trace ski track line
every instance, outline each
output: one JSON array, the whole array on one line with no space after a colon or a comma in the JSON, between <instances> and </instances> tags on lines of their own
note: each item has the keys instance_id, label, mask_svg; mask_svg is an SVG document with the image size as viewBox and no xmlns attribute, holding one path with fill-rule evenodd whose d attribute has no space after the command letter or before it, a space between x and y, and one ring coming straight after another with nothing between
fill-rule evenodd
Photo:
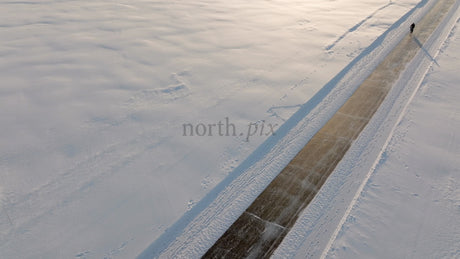
<instances>
[{"instance_id":1,"label":"ski track line","mask_svg":"<svg viewBox=\"0 0 460 259\"><path fill-rule=\"evenodd\" d=\"M368 16L364 19L359 22L349 29L344 33L337 39L331 44L325 47L325 50L329 51L330 50L333 48L349 34L357 30L359 27L372 18L379 12L387 8L392 5L395 5L395 3L394 3L390 1L390 2L379 8L370 15Z\"/></svg>"},{"instance_id":2,"label":"ski track line","mask_svg":"<svg viewBox=\"0 0 460 259\"><path fill-rule=\"evenodd\" d=\"M369 180L374 173L378 167L383 158L383 155L387 150L388 145L394 136L394 132L401 122L406 115L407 110L413 99L417 93L427 73L432 66L437 63L435 59L438 55L441 49L438 49L433 57L424 49L422 47L422 51L431 59L431 64L427 67L423 73L422 77L418 79L417 87L413 91L411 95L407 100L397 119L392 127L390 131L390 135L386 139L384 144L382 148L368 173L366 175L353 198L335 230L322 254L320 258L323 259L327 257L328 253L337 237L345 222L350 214L352 210L355 206ZM452 32L456 28L454 27L448 32ZM447 38L445 38L442 43L446 42ZM451 17L447 17L444 19L448 19Z\"/></svg>"}]
</instances>

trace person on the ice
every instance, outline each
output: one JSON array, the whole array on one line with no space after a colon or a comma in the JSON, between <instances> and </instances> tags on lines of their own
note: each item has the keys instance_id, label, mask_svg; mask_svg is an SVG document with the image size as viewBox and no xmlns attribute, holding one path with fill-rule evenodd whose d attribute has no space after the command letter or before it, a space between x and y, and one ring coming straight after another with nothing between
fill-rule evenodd
<instances>
[{"instance_id":1,"label":"person on the ice","mask_svg":"<svg viewBox=\"0 0 460 259\"><path fill-rule=\"evenodd\" d=\"M412 34L414 30L415 26L415 23L412 23L410 26L410 33Z\"/></svg>"}]
</instances>

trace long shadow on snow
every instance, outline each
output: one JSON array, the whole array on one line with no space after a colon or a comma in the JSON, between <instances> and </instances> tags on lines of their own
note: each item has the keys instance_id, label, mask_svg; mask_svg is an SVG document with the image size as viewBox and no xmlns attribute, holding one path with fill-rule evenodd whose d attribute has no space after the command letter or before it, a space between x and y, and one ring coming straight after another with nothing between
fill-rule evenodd
<instances>
[{"instance_id":1,"label":"long shadow on snow","mask_svg":"<svg viewBox=\"0 0 460 259\"><path fill-rule=\"evenodd\" d=\"M137 259L146 259L157 258L184 230L192 220L211 204L221 191L222 191L234 180L249 168L263 158L279 141L307 115L324 99L344 77L353 66L374 50L377 46L381 45L388 33L397 28L407 20L417 9L422 7L427 4L429 0L423 0L405 14L381 35L358 56L325 85L309 100L300 107L298 111L294 114L271 136L264 142L245 160L191 209L188 211L170 227L156 240L137 257Z\"/></svg>"},{"instance_id":2,"label":"long shadow on snow","mask_svg":"<svg viewBox=\"0 0 460 259\"><path fill-rule=\"evenodd\" d=\"M414 36L413 38L414 40L421 49L429 59L439 67L439 65L435 59L435 58L430 55L430 54L421 43L418 39L418 38Z\"/></svg>"}]
</instances>

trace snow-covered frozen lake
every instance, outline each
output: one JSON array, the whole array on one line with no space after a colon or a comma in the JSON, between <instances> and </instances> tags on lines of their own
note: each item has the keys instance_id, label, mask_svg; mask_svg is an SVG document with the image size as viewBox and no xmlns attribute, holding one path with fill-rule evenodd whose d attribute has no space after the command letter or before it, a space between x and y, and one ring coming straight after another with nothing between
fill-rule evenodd
<instances>
[{"instance_id":1,"label":"snow-covered frozen lake","mask_svg":"<svg viewBox=\"0 0 460 259\"><path fill-rule=\"evenodd\" d=\"M271 135L270 127L276 130L304 103L398 19L421 1L413 0L387 1L348 0L326 1L158 1L56 1L27 2L14 0L0 2L0 198L0 258L129 258L138 255L227 176ZM234 125L236 135L219 134L219 123ZM249 125L265 126L264 130L249 134ZM192 125L195 135L184 134L184 124ZM210 133L209 124L216 124Z\"/></svg>"}]
</instances>

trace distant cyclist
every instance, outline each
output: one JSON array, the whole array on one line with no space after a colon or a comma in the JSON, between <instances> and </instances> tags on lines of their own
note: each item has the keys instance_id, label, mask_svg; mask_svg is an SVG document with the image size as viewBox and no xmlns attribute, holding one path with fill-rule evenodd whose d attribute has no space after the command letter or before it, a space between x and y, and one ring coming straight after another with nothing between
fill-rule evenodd
<instances>
[{"instance_id":1,"label":"distant cyclist","mask_svg":"<svg viewBox=\"0 0 460 259\"><path fill-rule=\"evenodd\" d=\"M414 30L415 26L415 23L412 23L410 26L410 33L412 34Z\"/></svg>"}]
</instances>

